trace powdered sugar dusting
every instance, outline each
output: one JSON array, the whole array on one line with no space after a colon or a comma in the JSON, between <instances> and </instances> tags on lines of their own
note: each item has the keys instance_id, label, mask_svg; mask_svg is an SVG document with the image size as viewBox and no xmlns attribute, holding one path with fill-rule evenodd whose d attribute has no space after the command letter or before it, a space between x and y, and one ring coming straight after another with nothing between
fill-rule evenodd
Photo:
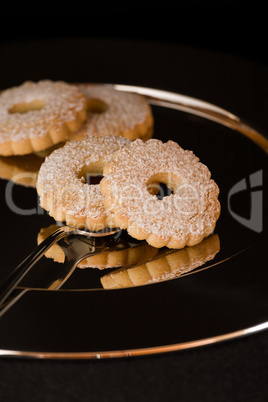
<instances>
[{"instance_id":1,"label":"powdered sugar dusting","mask_svg":"<svg viewBox=\"0 0 268 402\"><path fill-rule=\"evenodd\" d=\"M84 94L88 100L95 99L102 101L107 106L106 110L101 113L94 113L89 110L87 121L84 128L85 133L105 135L109 134L118 136L119 135L126 130L133 130L137 124L144 124L146 121L146 117L151 114L150 108L145 99L140 95L128 92L119 91L109 86L93 84L80 84L79 88Z\"/></svg>"},{"instance_id":2,"label":"powdered sugar dusting","mask_svg":"<svg viewBox=\"0 0 268 402\"><path fill-rule=\"evenodd\" d=\"M45 160L40 169L37 181L37 190L40 196L40 202L43 207L48 210L52 216L56 215L58 220L59 212L76 218L89 219L103 219L109 217L110 213L107 214L103 202L104 197L100 191L99 185L88 185L85 181L84 174L92 172L101 173L103 167L111 158L114 152L123 147L129 145L130 141L122 137L106 136L100 137L88 135L80 141L69 141L62 147L52 152Z\"/></svg>"},{"instance_id":3,"label":"powdered sugar dusting","mask_svg":"<svg viewBox=\"0 0 268 402\"><path fill-rule=\"evenodd\" d=\"M108 208L118 216L128 220L128 226L134 224L149 235L154 234L166 240L172 238L182 242L192 240L202 234L207 235L212 232L220 212L220 205L218 200L219 188L211 178L210 170L198 160L192 151L184 150L176 143L172 141L164 143L156 139L151 139L146 142L137 139L128 147L119 151L110 163L105 171L105 177L102 188L106 190L106 199ZM160 200L154 195L149 194L147 186L149 182L159 181L159 178L173 190L173 194Z\"/></svg>"},{"instance_id":4,"label":"powdered sugar dusting","mask_svg":"<svg viewBox=\"0 0 268 402\"><path fill-rule=\"evenodd\" d=\"M4 91L0 94L0 142L12 141L21 141L28 138L41 137L45 136L52 127L56 130L61 127L63 123L69 123L76 119L77 114L85 110L85 97L76 86L60 81L55 82L48 80L42 80L36 83L31 81L27 81L19 86L8 89ZM18 105L30 105L36 102L40 107L34 107L26 112L19 112L15 110Z\"/></svg>"}]
</instances>

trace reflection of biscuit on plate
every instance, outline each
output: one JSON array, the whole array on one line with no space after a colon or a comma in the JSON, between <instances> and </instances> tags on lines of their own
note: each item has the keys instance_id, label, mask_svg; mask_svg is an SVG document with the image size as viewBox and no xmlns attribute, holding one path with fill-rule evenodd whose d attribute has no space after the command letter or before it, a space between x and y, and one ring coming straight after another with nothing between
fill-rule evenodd
<instances>
[{"instance_id":1,"label":"reflection of biscuit on plate","mask_svg":"<svg viewBox=\"0 0 268 402\"><path fill-rule=\"evenodd\" d=\"M76 85L72 85L62 81L41 80L38 82L26 81L21 85L7 89L1 92L0 97L0 155L6 156L13 155L22 155L46 149L53 145L68 139L70 134L78 130L86 119L86 101L85 97Z\"/></svg>"},{"instance_id":2,"label":"reflection of biscuit on plate","mask_svg":"<svg viewBox=\"0 0 268 402\"><path fill-rule=\"evenodd\" d=\"M149 260L155 256L159 250L145 243L143 243L131 248L123 250L111 252L107 252L100 254L91 256L84 260L79 263L78 266L80 268L99 268L97 269L115 268L125 266L129 266L135 264L139 264ZM60 246L56 243L50 247L44 255L48 258L52 258L56 262L63 263L65 259L64 253ZM37 239L37 243L39 244L59 227L56 223L46 228L42 228L39 233Z\"/></svg>"},{"instance_id":3,"label":"reflection of biscuit on plate","mask_svg":"<svg viewBox=\"0 0 268 402\"><path fill-rule=\"evenodd\" d=\"M85 96L87 100L87 119L83 127L70 137L74 139L79 140L86 134L102 136L107 135L122 136L131 140L138 138L146 140L152 137L154 121L152 111L150 106L142 95L134 93L117 90L110 85L90 84L79 84L78 88Z\"/></svg>"},{"instance_id":4,"label":"reflection of biscuit on plate","mask_svg":"<svg viewBox=\"0 0 268 402\"><path fill-rule=\"evenodd\" d=\"M16 184L28 187L36 187L37 178L38 176L39 170L46 157L56 149L64 145L64 143L60 143L54 145L50 147L45 150L26 155L0 156L0 179L10 180Z\"/></svg>"},{"instance_id":5,"label":"reflection of biscuit on plate","mask_svg":"<svg viewBox=\"0 0 268 402\"><path fill-rule=\"evenodd\" d=\"M4 157L0 157L0 178L7 180L10 180L16 184L28 187L35 187L40 166L43 163L44 159L33 154L23 155Z\"/></svg>"},{"instance_id":6,"label":"reflection of biscuit on plate","mask_svg":"<svg viewBox=\"0 0 268 402\"><path fill-rule=\"evenodd\" d=\"M207 262L213 259L220 249L220 244L218 235L211 235L197 245L183 248L179 250L173 251L164 256L144 264L133 267L118 269L102 277L101 281L103 288L107 289L129 287L143 285L170 279L176 278L194 269L203 265Z\"/></svg>"}]
</instances>

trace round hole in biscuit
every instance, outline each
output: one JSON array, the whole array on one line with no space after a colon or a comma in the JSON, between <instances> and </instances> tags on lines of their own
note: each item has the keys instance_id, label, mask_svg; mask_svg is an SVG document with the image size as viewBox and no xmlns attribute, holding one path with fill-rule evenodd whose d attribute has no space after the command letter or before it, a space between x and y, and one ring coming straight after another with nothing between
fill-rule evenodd
<instances>
[{"instance_id":1,"label":"round hole in biscuit","mask_svg":"<svg viewBox=\"0 0 268 402\"><path fill-rule=\"evenodd\" d=\"M172 189L168 187L165 183L159 183L159 190L157 194L156 195L159 200L162 200L164 197L169 196L174 193L173 192Z\"/></svg>"},{"instance_id":2,"label":"round hole in biscuit","mask_svg":"<svg viewBox=\"0 0 268 402\"><path fill-rule=\"evenodd\" d=\"M103 177L103 175L102 174L94 173L89 173L87 174L85 179L87 184L90 185L95 185L99 184L101 180Z\"/></svg>"},{"instance_id":3,"label":"round hole in biscuit","mask_svg":"<svg viewBox=\"0 0 268 402\"><path fill-rule=\"evenodd\" d=\"M80 178L84 184L89 185L97 185L99 184L103 177L104 176L100 173L95 173L89 172L84 175L79 176L79 180Z\"/></svg>"},{"instance_id":4,"label":"round hole in biscuit","mask_svg":"<svg viewBox=\"0 0 268 402\"><path fill-rule=\"evenodd\" d=\"M102 163L98 164L97 163L93 166L84 166L80 171L78 178L81 179L83 183L90 185L96 185L100 183L100 182L103 177L103 165Z\"/></svg>"},{"instance_id":5,"label":"round hole in biscuit","mask_svg":"<svg viewBox=\"0 0 268 402\"><path fill-rule=\"evenodd\" d=\"M174 193L173 192L172 189L165 184L166 183L160 182L161 183L153 182L155 183L150 183L147 187L147 189L151 195L156 195L156 197L160 200L162 200L164 197L169 196Z\"/></svg>"},{"instance_id":6,"label":"round hole in biscuit","mask_svg":"<svg viewBox=\"0 0 268 402\"><path fill-rule=\"evenodd\" d=\"M30 102L23 102L15 104L7 111L11 114L18 113L22 114L27 113L31 111L38 111L44 108L45 104L46 104L44 100L39 100L37 99Z\"/></svg>"},{"instance_id":7,"label":"round hole in biscuit","mask_svg":"<svg viewBox=\"0 0 268 402\"><path fill-rule=\"evenodd\" d=\"M87 108L88 112L93 113L101 114L108 110L108 104L103 101L103 100L96 98L89 98L87 101Z\"/></svg>"},{"instance_id":8,"label":"round hole in biscuit","mask_svg":"<svg viewBox=\"0 0 268 402\"><path fill-rule=\"evenodd\" d=\"M147 184L147 188L148 192L152 195L156 195L159 200L161 200L165 197L169 196L178 192L181 184L181 180L172 173L160 173L156 175L155 175L148 180Z\"/></svg>"}]
</instances>

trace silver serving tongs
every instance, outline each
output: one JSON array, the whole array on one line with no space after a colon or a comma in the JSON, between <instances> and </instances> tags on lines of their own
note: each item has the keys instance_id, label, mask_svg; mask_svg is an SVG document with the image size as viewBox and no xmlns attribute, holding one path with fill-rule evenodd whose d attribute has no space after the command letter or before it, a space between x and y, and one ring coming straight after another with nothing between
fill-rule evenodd
<instances>
[{"instance_id":1,"label":"silver serving tongs","mask_svg":"<svg viewBox=\"0 0 268 402\"><path fill-rule=\"evenodd\" d=\"M65 264L59 264L58 270L55 270L55 276L46 287L48 289L58 289L63 285L73 272L79 262L92 255L98 254L107 251L115 251L129 248L131 245L127 242L119 242L119 237L120 229L108 229L98 232L88 232L76 229L66 226L62 226L51 234L11 272L9 276L0 284L0 307L11 293L18 285L24 277L39 260L50 247L56 242L61 242L60 245L65 254Z\"/></svg>"}]
</instances>

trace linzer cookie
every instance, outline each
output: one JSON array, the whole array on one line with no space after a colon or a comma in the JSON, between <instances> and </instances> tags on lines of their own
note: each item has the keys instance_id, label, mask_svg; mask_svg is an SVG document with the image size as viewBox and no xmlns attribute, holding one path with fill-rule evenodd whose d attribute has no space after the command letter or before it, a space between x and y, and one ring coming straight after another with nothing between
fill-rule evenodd
<instances>
[{"instance_id":1,"label":"linzer cookie","mask_svg":"<svg viewBox=\"0 0 268 402\"><path fill-rule=\"evenodd\" d=\"M26 81L22 85L4 90L0 95L0 155L8 156L11 155L21 155L43 150L68 139L70 134L78 130L86 119L86 100L84 96L77 86L60 81L42 80L38 82Z\"/></svg>"},{"instance_id":2,"label":"linzer cookie","mask_svg":"<svg viewBox=\"0 0 268 402\"><path fill-rule=\"evenodd\" d=\"M78 228L85 228L91 231L96 231L103 230L106 226L111 227L115 227L112 214L104 207L104 197L99 188L99 184L87 183L87 176L102 175L103 168L111 158L114 152L130 144L132 142L124 137L87 135L80 141L69 141L62 147L53 151L45 160L40 168L36 185L37 192L40 197L40 204L56 221L65 222L67 225Z\"/></svg>"},{"instance_id":3,"label":"linzer cookie","mask_svg":"<svg viewBox=\"0 0 268 402\"><path fill-rule=\"evenodd\" d=\"M107 85L89 84L79 84L78 88L85 96L87 100L87 119L81 130L80 130L71 137L74 139L81 139L85 134L122 136L131 140L139 138L146 140L152 137L154 121L151 108L144 97L138 94L116 90L111 86Z\"/></svg>"},{"instance_id":4,"label":"linzer cookie","mask_svg":"<svg viewBox=\"0 0 268 402\"><path fill-rule=\"evenodd\" d=\"M156 139L150 139L144 142L138 138L128 146L118 151L104 168L103 173L104 177L100 183L100 189L105 197L105 205L108 211L112 213L115 224L121 228L126 229L132 237L141 240L145 239L150 244L155 247L181 248L197 244L213 232L220 213L220 204L218 199L219 189L217 185L211 178L211 174L207 166L201 163L192 151L182 149L176 142L170 141L165 143ZM152 183L165 183L174 193L161 199L147 190Z\"/></svg>"}]
</instances>

